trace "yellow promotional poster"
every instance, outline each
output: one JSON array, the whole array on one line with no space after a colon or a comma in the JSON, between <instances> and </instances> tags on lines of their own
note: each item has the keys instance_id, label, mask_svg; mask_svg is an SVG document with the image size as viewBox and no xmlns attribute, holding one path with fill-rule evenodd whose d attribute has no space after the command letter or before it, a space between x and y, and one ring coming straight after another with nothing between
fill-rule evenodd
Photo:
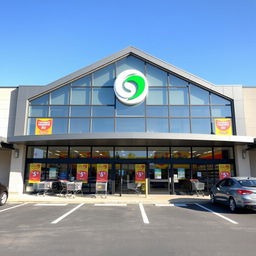
<instances>
[{"instance_id":1,"label":"yellow promotional poster","mask_svg":"<svg viewBox=\"0 0 256 256\"><path fill-rule=\"evenodd\" d=\"M39 183L41 179L41 164L39 163L31 163L29 166L29 183Z\"/></svg>"},{"instance_id":2,"label":"yellow promotional poster","mask_svg":"<svg viewBox=\"0 0 256 256\"><path fill-rule=\"evenodd\" d=\"M88 173L89 165L87 164L77 164L77 167L76 180L79 180L83 182L84 183L88 183Z\"/></svg>"},{"instance_id":3,"label":"yellow promotional poster","mask_svg":"<svg viewBox=\"0 0 256 256\"><path fill-rule=\"evenodd\" d=\"M146 168L145 164L135 164L135 183L145 183L146 173L145 175L146 169Z\"/></svg>"},{"instance_id":4,"label":"yellow promotional poster","mask_svg":"<svg viewBox=\"0 0 256 256\"><path fill-rule=\"evenodd\" d=\"M38 135L48 135L52 134L52 131L53 119L45 118L37 118L36 121L35 134Z\"/></svg>"},{"instance_id":5,"label":"yellow promotional poster","mask_svg":"<svg viewBox=\"0 0 256 256\"><path fill-rule=\"evenodd\" d=\"M228 177L231 177L231 169L230 164L219 164L219 179L221 180Z\"/></svg>"},{"instance_id":6,"label":"yellow promotional poster","mask_svg":"<svg viewBox=\"0 0 256 256\"><path fill-rule=\"evenodd\" d=\"M231 119L227 118L224 118L220 119L215 119L215 134L218 135L232 135L232 123Z\"/></svg>"},{"instance_id":7,"label":"yellow promotional poster","mask_svg":"<svg viewBox=\"0 0 256 256\"><path fill-rule=\"evenodd\" d=\"M99 182L107 182L108 180L108 164L97 164L97 172L96 181Z\"/></svg>"}]
</instances>

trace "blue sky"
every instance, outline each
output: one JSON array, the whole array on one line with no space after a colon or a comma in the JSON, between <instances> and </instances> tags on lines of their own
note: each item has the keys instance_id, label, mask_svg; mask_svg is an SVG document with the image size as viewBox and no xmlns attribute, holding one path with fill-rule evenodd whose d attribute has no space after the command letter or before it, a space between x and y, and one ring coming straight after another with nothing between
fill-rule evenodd
<instances>
[{"instance_id":1,"label":"blue sky","mask_svg":"<svg viewBox=\"0 0 256 256\"><path fill-rule=\"evenodd\" d=\"M133 0L125 1L50 0L0 0L0 86L37 85L45 85L131 45L137 48L215 84L241 84L245 86L256 86L256 0L171 0L146 1Z\"/></svg>"}]
</instances>

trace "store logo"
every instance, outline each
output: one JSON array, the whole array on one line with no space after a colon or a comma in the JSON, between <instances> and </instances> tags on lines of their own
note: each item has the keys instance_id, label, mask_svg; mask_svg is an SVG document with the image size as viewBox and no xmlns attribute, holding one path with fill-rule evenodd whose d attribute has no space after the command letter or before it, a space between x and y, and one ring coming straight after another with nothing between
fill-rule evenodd
<instances>
[{"instance_id":1,"label":"store logo","mask_svg":"<svg viewBox=\"0 0 256 256\"><path fill-rule=\"evenodd\" d=\"M146 79L144 75L140 72L136 70L126 70L117 76L114 86L114 89L116 96L122 103L130 105L134 105L140 103L144 100L147 95L148 91L148 84Z\"/></svg>"}]
</instances>

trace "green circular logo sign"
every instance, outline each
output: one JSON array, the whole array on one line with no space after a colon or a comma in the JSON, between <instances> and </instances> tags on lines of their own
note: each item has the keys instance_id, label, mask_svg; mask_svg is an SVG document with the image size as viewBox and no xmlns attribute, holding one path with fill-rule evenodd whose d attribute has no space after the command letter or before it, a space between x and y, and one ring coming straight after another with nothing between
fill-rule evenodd
<instances>
[{"instance_id":1,"label":"green circular logo sign","mask_svg":"<svg viewBox=\"0 0 256 256\"><path fill-rule=\"evenodd\" d=\"M144 75L140 72L136 70L127 70L121 73L120 73L116 79L114 86L114 90L117 98L124 104L133 105L141 103L145 98L147 96L148 90L148 84L146 79Z\"/></svg>"}]
</instances>

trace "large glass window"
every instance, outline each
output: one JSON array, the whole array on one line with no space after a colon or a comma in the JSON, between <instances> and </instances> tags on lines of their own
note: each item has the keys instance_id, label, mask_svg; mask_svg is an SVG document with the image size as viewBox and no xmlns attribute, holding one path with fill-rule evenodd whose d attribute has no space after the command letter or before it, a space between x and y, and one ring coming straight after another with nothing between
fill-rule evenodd
<instances>
[{"instance_id":1,"label":"large glass window","mask_svg":"<svg viewBox=\"0 0 256 256\"><path fill-rule=\"evenodd\" d=\"M62 105L69 104L69 91L70 87L69 86L65 86L63 87L62 87L54 91L52 91L50 95L51 95L51 104L54 105Z\"/></svg>"},{"instance_id":2,"label":"large glass window","mask_svg":"<svg viewBox=\"0 0 256 256\"><path fill-rule=\"evenodd\" d=\"M114 154L113 151L113 147L93 147L92 150L92 157L95 158L113 158Z\"/></svg>"},{"instance_id":3,"label":"large glass window","mask_svg":"<svg viewBox=\"0 0 256 256\"><path fill-rule=\"evenodd\" d=\"M167 73L164 71L152 65L148 64L146 66L146 74L149 86L167 86Z\"/></svg>"},{"instance_id":4,"label":"large glass window","mask_svg":"<svg viewBox=\"0 0 256 256\"><path fill-rule=\"evenodd\" d=\"M147 158L147 154L146 147L116 147L115 150L115 157L118 158L135 159Z\"/></svg>"},{"instance_id":5,"label":"large glass window","mask_svg":"<svg viewBox=\"0 0 256 256\"><path fill-rule=\"evenodd\" d=\"M90 104L90 88L71 88L71 104L78 105L86 105Z\"/></svg>"},{"instance_id":6,"label":"large glass window","mask_svg":"<svg viewBox=\"0 0 256 256\"><path fill-rule=\"evenodd\" d=\"M117 116L144 116L145 114L145 105L146 104L142 103L138 105L128 106L117 101L116 104L116 112Z\"/></svg>"},{"instance_id":7,"label":"large glass window","mask_svg":"<svg viewBox=\"0 0 256 256\"><path fill-rule=\"evenodd\" d=\"M68 131L68 119L64 118L54 118L53 122L53 126L52 133L55 134L66 134Z\"/></svg>"},{"instance_id":8,"label":"large glass window","mask_svg":"<svg viewBox=\"0 0 256 256\"><path fill-rule=\"evenodd\" d=\"M28 149L27 154L27 158L32 158L41 159L46 158L47 147L41 146L29 146Z\"/></svg>"},{"instance_id":9,"label":"large glass window","mask_svg":"<svg viewBox=\"0 0 256 256\"><path fill-rule=\"evenodd\" d=\"M189 119L176 119L172 118L171 120L170 118L170 132L173 133L190 133L190 128Z\"/></svg>"},{"instance_id":10,"label":"large glass window","mask_svg":"<svg viewBox=\"0 0 256 256\"><path fill-rule=\"evenodd\" d=\"M145 132L145 119L143 118L117 118L116 121L116 132Z\"/></svg>"},{"instance_id":11,"label":"large glass window","mask_svg":"<svg viewBox=\"0 0 256 256\"><path fill-rule=\"evenodd\" d=\"M168 117L168 107L166 106L147 106L146 113L147 111L147 116L152 117Z\"/></svg>"},{"instance_id":12,"label":"large glass window","mask_svg":"<svg viewBox=\"0 0 256 256\"><path fill-rule=\"evenodd\" d=\"M210 110L209 106L191 106L191 116L194 117L210 117Z\"/></svg>"},{"instance_id":13,"label":"large glass window","mask_svg":"<svg viewBox=\"0 0 256 256\"><path fill-rule=\"evenodd\" d=\"M77 80L72 82L71 85L72 86L90 86L91 84L91 75L89 75L84 77L83 77Z\"/></svg>"},{"instance_id":14,"label":"large glass window","mask_svg":"<svg viewBox=\"0 0 256 256\"><path fill-rule=\"evenodd\" d=\"M170 117L189 117L189 106L170 106Z\"/></svg>"},{"instance_id":15,"label":"large glass window","mask_svg":"<svg viewBox=\"0 0 256 256\"><path fill-rule=\"evenodd\" d=\"M147 121L147 131L150 132L169 133L168 119L164 118L148 118Z\"/></svg>"},{"instance_id":16,"label":"large glass window","mask_svg":"<svg viewBox=\"0 0 256 256\"><path fill-rule=\"evenodd\" d=\"M113 86L114 84L115 72L115 68L114 70L115 65L113 63L112 65L108 65L108 66L99 70L95 72L94 73L93 86L100 86L98 87L107 86Z\"/></svg>"},{"instance_id":17,"label":"large glass window","mask_svg":"<svg viewBox=\"0 0 256 256\"><path fill-rule=\"evenodd\" d=\"M189 147L172 147L171 150L171 158L191 158L191 148Z\"/></svg>"},{"instance_id":18,"label":"large glass window","mask_svg":"<svg viewBox=\"0 0 256 256\"><path fill-rule=\"evenodd\" d=\"M191 104L198 105L204 105L209 104L209 92L205 90L194 85L190 85L190 98Z\"/></svg>"},{"instance_id":19,"label":"large glass window","mask_svg":"<svg viewBox=\"0 0 256 256\"><path fill-rule=\"evenodd\" d=\"M114 115L114 107L112 106L96 106L92 107L92 116L95 117L113 117Z\"/></svg>"},{"instance_id":20,"label":"large glass window","mask_svg":"<svg viewBox=\"0 0 256 256\"><path fill-rule=\"evenodd\" d=\"M50 107L46 106L30 106L29 109L29 116L32 117L47 117L48 115L48 108Z\"/></svg>"},{"instance_id":21,"label":"large glass window","mask_svg":"<svg viewBox=\"0 0 256 256\"><path fill-rule=\"evenodd\" d=\"M215 147L214 150L214 159L234 159L234 155L233 148L231 147Z\"/></svg>"},{"instance_id":22,"label":"large glass window","mask_svg":"<svg viewBox=\"0 0 256 256\"><path fill-rule=\"evenodd\" d=\"M47 95L44 95L31 101L30 104L33 105L48 105L49 103L49 94L45 94Z\"/></svg>"},{"instance_id":23,"label":"large glass window","mask_svg":"<svg viewBox=\"0 0 256 256\"><path fill-rule=\"evenodd\" d=\"M129 56L118 61L117 60L116 67L117 65L116 71L117 69L117 75L124 71L128 69L135 69L143 73L144 74L145 65L144 61L141 60L137 58L130 55L131 56Z\"/></svg>"},{"instance_id":24,"label":"large glass window","mask_svg":"<svg viewBox=\"0 0 256 256\"><path fill-rule=\"evenodd\" d=\"M89 147L70 147L70 158L90 158L91 156L91 148Z\"/></svg>"},{"instance_id":25,"label":"large glass window","mask_svg":"<svg viewBox=\"0 0 256 256\"><path fill-rule=\"evenodd\" d=\"M173 75L169 74L170 85L173 86L188 86L188 82Z\"/></svg>"},{"instance_id":26,"label":"large glass window","mask_svg":"<svg viewBox=\"0 0 256 256\"><path fill-rule=\"evenodd\" d=\"M219 96L211 93L211 104L217 104L215 105L219 104L223 105L230 104L230 101L226 100L226 99Z\"/></svg>"},{"instance_id":27,"label":"large glass window","mask_svg":"<svg viewBox=\"0 0 256 256\"><path fill-rule=\"evenodd\" d=\"M80 133L85 133L89 132L90 123L90 119L82 118L76 119L78 118L73 118L71 119L70 120L70 129L69 133L75 134Z\"/></svg>"},{"instance_id":28,"label":"large glass window","mask_svg":"<svg viewBox=\"0 0 256 256\"><path fill-rule=\"evenodd\" d=\"M192 133L203 134L211 134L211 124L210 119L191 119Z\"/></svg>"},{"instance_id":29,"label":"large glass window","mask_svg":"<svg viewBox=\"0 0 256 256\"><path fill-rule=\"evenodd\" d=\"M88 106L71 106L71 110L70 115L72 117L89 117L90 115L90 107Z\"/></svg>"},{"instance_id":30,"label":"large glass window","mask_svg":"<svg viewBox=\"0 0 256 256\"><path fill-rule=\"evenodd\" d=\"M147 99L147 104L150 105L164 105L168 104L168 100L167 89L165 88L149 88Z\"/></svg>"},{"instance_id":31,"label":"large glass window","mask_svg":"<svg viewBox=\"0 0 256 256\"><path fill-rule=\"evenodd\" d=\"M192 147L192 156L193 158L208 159L212 159L213 157L212 152L212 148L210 147Z\"/></svg>"},{"instance_id":32,"label":"large glass window","mask_svg":"<svg viewBox=\"0 0 256 256\"><path fill-rule=\"evenodd\" d=\"M27 131L27 135L34 135L35 133L36 122L36 118L29 118L28 120Z\"/></svg>"},{"instance_id":33,"label":"large glass window","mask_svg":"<svg viewBox=\"0 0 256 256\"><path fill-rule=\"evenodd\" d=\"M170 100L170 104L173 105L184 105L189 104L188 97L188 88L170 88L170 97L169 95Z\"/></svg>"},{"instance_id":34,"label":"large glass window","mask_svg":"<svg viewBox=\"0 0 256 256\"><path fill-rule=\"evenodd\" d=\"M115 97L114 93L113 88L103 88L99 89L97 88L93 88L92 103L94 105L113 105L115 101Z\"/></svg>"},{"instance_id":35,"label":"large glass window","mask_svg":"<svg viewBox=\"0 0 256 256\"><path fill-rule=\"evenodd\" d=\"M215 117L231 117L231 107L229 106L212 106L212 116Z\"/></svg>"},{"instance_id":36,"label":"large glass window","mask_svg":"<svg viewBox=\"0 0 256 256\"><path fill-rule=\"evenodd\" d=\"M60 146L54 147L50 146L49 148L48 146L48 158L52 158L63 159L68 158L68 147L66 146Z\"/></svg>"},{"instance_id":37,"label":"large glass window","mask_svg":"<svg viewBox=\"0 0 256 256\"><path fill-rule=\"evenodd\" d=\"M148 150L148 158L153 159L169 159L170 157L170 151L168 147L149 147Z\"/></svg>"},{"instance_id":38,"label":"large glass window","mask_svg":"<svg viewBox=\"0 0 256 256\"><path fill-rule=\"evenodd\" d=\"M96 119L92 119L92 132L114 132L114 119L110 118L94 118Z\"/></svg>"},{"instance_id":39,"label":"large glass window","mask_svg":"<svg viewBox=\"0 0 256 256\"><path fill-rule=\"evenodd\" d=\"M69 107L67 106L50 106L50 117L68 117L69 115Z\"/></svg>"}]
</instances>

